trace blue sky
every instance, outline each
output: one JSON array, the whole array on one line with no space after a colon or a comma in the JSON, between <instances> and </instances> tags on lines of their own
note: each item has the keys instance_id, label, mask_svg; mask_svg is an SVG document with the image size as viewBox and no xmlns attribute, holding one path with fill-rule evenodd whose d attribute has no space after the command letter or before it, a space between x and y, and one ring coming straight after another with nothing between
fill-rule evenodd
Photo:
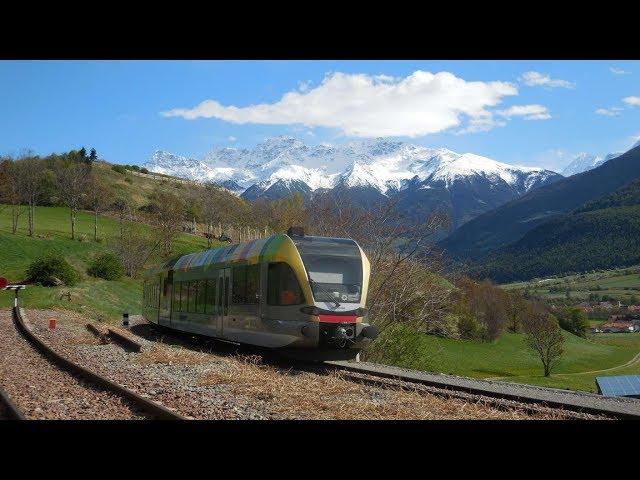
<instances>
[{"instance_id":1,"label":"blue sky","mask_svg":"<svg viewBox=\"0 0 640 480\"><path fill-rule=\"evenodd\" d=\"M579 152L601 154L628 149L640 135L640 62L618 61L23 61L0 61L0 154L15 154L28 147L41 155L83 146L96 148L100 157L116 163L143 164L155 149L198 158L215 146L252 146L270 136L292 135L308 143L339 143L372 136L388 136L432 147L446 147L458 152L473 152L508 163L542 166L559 170Z\"/></svg>"}]
</instances>

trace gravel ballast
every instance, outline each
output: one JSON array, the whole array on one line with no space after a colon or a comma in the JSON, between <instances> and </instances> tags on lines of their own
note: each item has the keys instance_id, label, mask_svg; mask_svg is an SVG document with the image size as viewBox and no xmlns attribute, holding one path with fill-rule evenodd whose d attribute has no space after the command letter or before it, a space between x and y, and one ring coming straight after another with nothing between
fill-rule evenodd
<instances>
[{"instance_id":1,"label":"gravel ballast","mask_svg":"<svg viewBox=\"0 0 640 480\"><path fill-rule=\"evenodd\" d=\"M144 345L140 353L128 351L116 344L103 344L85 328L86 320L76 313L33 310L26 310L25 318L40 337L55 349L72 360L188 417L200 419L536 419L599 418L595 416L542 407L534 407L513 401L499 401L477 395L448 393L431 387L391 381L379 386L374 379L338 371L328 374L279 368L263 363L259 355L232 355L185 347L139 323L139 318L132 317L132 331L122 331ZM49 317L57 318L57 329L49 330L47 326ZM134 335L141 328L149 329L143 337Z\"/></svg>"},{"instance_id":2,"label":"gravel ballast","mask_svg":"<svg viewBox=\"0 0 640 480\"><path fill-rule=\"evenodd\" d=\"M138 419L143 417L118 396L96 387L61 370L35 350L33 346L19 333L14 324L11 311L3 308L0 312L0 385L16 405L28 419Z\"/></svg>"}]
</instances>

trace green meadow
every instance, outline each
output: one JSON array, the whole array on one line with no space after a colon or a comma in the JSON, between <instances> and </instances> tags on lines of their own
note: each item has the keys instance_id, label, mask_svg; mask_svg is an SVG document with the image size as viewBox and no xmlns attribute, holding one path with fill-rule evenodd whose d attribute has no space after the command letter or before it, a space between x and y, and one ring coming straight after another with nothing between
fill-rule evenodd
<instances>
[{"instance_id":1,"label":"green meadow","mask_svg":"<svg viewBox=\"0 0 640 480\"><path fill-rule=\"evenodd\" d=\"M408 368L479 378L539 385L574 390L595 391L595 376L604 375L640 374L640 362L633 359L640 353L640 334L598 334L585 339L563 331L565 339L564 353L550 377L544 378L540 361L527 346L523 334L505 333L493 342L454 339L418 334L408 329L398 328L391 332L385 332L379 340L385 352L375 352L375 360ZM385 343L384 335L394 336L393 340Z\"/></svg>"},{"instance_id":2,"label":"green meadow","mask_svg":"<svg viewBox=\"0 0 640 480\"><path fill-rule=\"evenodd\" d=\"M53 288L30 286L20 294L24 305L30 308L46 308L67 309L84 313L89 318L116 321L125 310L132 314L140 314L142 289L140 280L124 277L117 281L108 281L88 276L86 272L88 264L94 256L107 250L109 239L119 231L119 220L100 216L98 231L101 242L93 242L93 214L80 212L77 218L77 240L70 240L69 209L62 207L37 207L35 217L35 237L28 237L26 227L26 211L20 218L20 228L15 235L11 233L11 213L8 207L0 206L0 275L12 282L23 281L28 264L39 256L51 252L60 252L81 276L81 281L72 287L62 286ZM174 254L187 253L205 249L207 244L206 239L194 235L179 234L175 242ZM5 307L12 305L13 292L0 291L0 306ZM61 294L71 292L71 300Z\"/></svg>"}]
</instances>

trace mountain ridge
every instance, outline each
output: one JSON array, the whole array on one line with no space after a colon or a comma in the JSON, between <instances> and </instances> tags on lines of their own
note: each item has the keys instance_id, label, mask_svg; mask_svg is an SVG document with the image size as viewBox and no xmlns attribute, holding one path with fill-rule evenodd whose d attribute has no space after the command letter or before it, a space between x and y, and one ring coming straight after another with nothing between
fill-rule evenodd
<instances>
[{"instance_id":1,"label":"mountain ridge","mask_svg":"<svg viewBox=\"0 0 640 480\"><path fill-rule=\"evenodd\" d=\"M569 212L592 200L614 191L636 178L640 176L640 145L611 160L591 170L562 179L549 185L544 185L502 205L493 210L481 214L465 224L441 242L440 246L456 257L477 260L490 253L517 241L529 231L544 223Z\"/></svg>"},{"instance_id":2,"label":"mountain ridge","mask_svg":"<svg viewBox=\"0 0 640 480\"><path fill-rule=\"evenodd\" d=\"M452 228L456 228L473 217L540 186L559 180L561 176L555 172L541 168L511 165L472 153L457 153L445 148L432 148L380 138L353 142L335 146L323 144L310 146L292 137L281 136L268 139L251 149L226 147L211 150L200 161L157 150L144 166L150 171L215 183L224 186L247 200L262 198L274 200L298 191L306 198L311 198L315 192L339 192L356 203L366 205L377 199L395 198L414 214L425 215L439 208L452 217ZM423 202L416 209L412 202Z\"/></svg>"}]
</instances>

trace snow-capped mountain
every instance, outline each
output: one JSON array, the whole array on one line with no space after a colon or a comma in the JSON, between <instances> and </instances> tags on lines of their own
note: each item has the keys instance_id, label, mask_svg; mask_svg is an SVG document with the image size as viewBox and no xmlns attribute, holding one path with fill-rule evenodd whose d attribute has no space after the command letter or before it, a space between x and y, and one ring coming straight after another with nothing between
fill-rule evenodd
<instances>
[{"instance_id":1,"label":"snow-capped mountain","mask_svg":"<svg viewBox=\"0 0 640 480\"><path fill-rule=\"evenodd\" d=\"M574 158L561 172L563 176L567 177L593 169L616 157L620 156L624 152L618 152L614 153L611 153L605 156L594 155L587 153L581 153Z\"/></svg>"},{"instance_id":2,"label":"snow-capped mountain","mask_svg":"<svg viewBox=\"0 0 640 480\"><path fill-rule=\"evenodd\" d=\"M515 166L470 153L460 154L444 148L437 149L384 139L367 140L338 145L320 145L310 146L293 137L274 137L251 149L219 148L208 152L202 160L189 159L158 150L144 166L151 171L197 180L217 183L251 201L261 197L272 199L281 198L293 192L301 192L307 199L317 191L338 191L366 204L375 199L399 195L403 202L408 204L419 202L418 210L443 206L453 218L454 227L474 216L520 195L536 187L562 178L557 173L539 168ZM415 210L416 205L407 205L408 210Z\"/></svg>"}]
</instances>

